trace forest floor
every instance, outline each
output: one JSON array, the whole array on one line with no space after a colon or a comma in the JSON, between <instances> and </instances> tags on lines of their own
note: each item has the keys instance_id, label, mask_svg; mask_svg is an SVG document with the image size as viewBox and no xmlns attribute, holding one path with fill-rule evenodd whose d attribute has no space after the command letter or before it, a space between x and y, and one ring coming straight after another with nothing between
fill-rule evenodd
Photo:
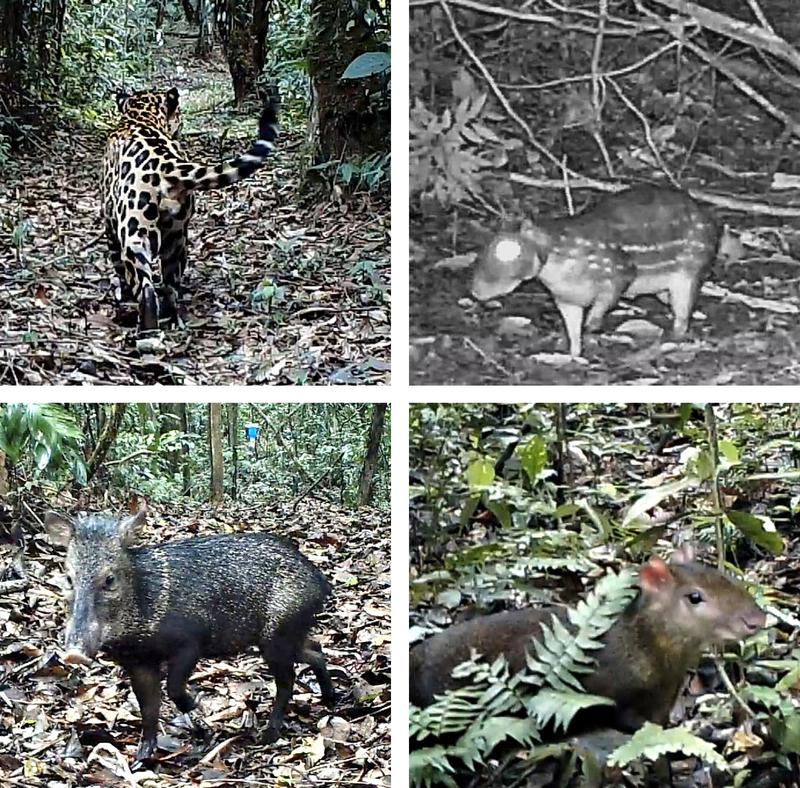
<instances>
[{"instance_id":1,"label":"forest floor","mask_svg":"<svg viewBox=\"0 0 800 788\"><path fill-rule=\"evenodd\" d=\"M328 196L301 193L301 169L306 141L302 128L282 134L276 154L255 176L234 186L200 195L189 231L189 267L184 280L183 325L164 330L154 341L136 344L134 305L118 305L109 291L110 270L100 216L100 175L106 130L75 124L33 137L35 147L13 158L0 181L0 384L326 384L387 383L390 369L390 317L389 194L360 193ZM219 53L204 61L192 54L193 42L168 34L156 73L149 81L144 77L133 87L161 89L174 85L180 88L184 122L183 147L193 161L216 163L246 150L255 135L259 110L254 105L244 117L229 110L231 91L227 67ZM272 302L260 298L266 284L280 288Z\"/></svg>"},{"instance_id":2,"label":"forest floor","mask_svg":"<svg viewBox=\"0 0 800 788\"><path fill-rule=\"evenodd\" d=\"M205 509L199 517L197 504L179 503L166 510L155 506L147 516L154 528L146 542L157 542L204 534L260 529L289 538L325 573L334 591L312 635L322 646L339 698L333 711L324 707L311 669L299 665L295 690L279 741L264 745L262 737L275 692L273 679L257 651L225 659L201 660L188 683L201 697L195 714L211 728L212 740L203 744L180 726L181 717L164 692L160 717L156 774L136 773L135 781L154 786L217 785L390 785L391 721L390 645L391 636L389 515L373 509L345 510L327 502L306 498L293 511L291 502L260 507L237 504ZM4 676L4 697L26 713L6 715L5 732L0 732L1 770L12 772L25 768L25 785L31 788L48 785L134 785L129 766L133 760L140 729L140 714L125 674L115 664L102 660L87 668L68 668L53 645L61 641L65 612L61 582L63 556L40 534L27 541L25 562L30 587L0 598L0 670Z\"/></svg>"}]
</instances>

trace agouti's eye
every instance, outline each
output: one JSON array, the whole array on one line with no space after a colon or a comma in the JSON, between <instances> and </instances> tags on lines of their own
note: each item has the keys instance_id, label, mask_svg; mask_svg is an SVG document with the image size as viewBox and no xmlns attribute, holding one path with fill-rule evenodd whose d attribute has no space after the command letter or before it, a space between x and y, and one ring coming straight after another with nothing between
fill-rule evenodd
<instances>
[{"instance_id":1,"label":"agouti's eye","mask_svg":"<svg viewBox=\"0 0 800 788\"><path fill-rule=\"evenodd\" d=\"M704 598L702 593L698 591L694 591L688 594L688 598L691 604L697 605L703 602Z\"/></svg>"}]
</instances>

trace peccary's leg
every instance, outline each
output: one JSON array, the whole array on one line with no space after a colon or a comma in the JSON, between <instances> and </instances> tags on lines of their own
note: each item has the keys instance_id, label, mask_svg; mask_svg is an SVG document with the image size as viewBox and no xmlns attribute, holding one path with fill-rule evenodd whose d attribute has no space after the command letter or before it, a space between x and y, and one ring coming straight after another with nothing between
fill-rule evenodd
<instances>
[{"instance_id":1,"label":"peccary's leg","mask_svg":"<svg viewBox=\"0 0 800 788\"><path fill-rule=\"evenodd\" d=\"M337 695L332 683L320 645L317 641L307 638L300 656L300 661L306 662L312 669L320 686L321 696L324 704L329 707L333 707L336 702Z\"/></svg>"},{"instance_id":2,"label":"peccary's leg","mask_svg":"<svg viewBox=\"0 0 800 788\"><path fill-rule=\"evenodd\" d=\"M266 742L271 743L278 739L288 704L291 699L295 675L294 663L297 649L296 644L280 636L275 636L270 641L260 644L261 653L274 677L276 684L276 694L267 727Z\"/></svg>"},{"instance_id":3,"label":"peccary's leg","mask_svg":"<svg viewBox=\"0 0 800 788\"><path fill-rule=\"evenodd\" d=\"M156 747L156 741L161 691L161 682L158 667L151 664L137 664L125 666L130 678L133 691L139 704L142 718L142 729L140 742L136 754L136 764L152 757Z\"/></svg>"},{"instance_id":4,"label":"peccary's leg","mask_svg":"<svg viewBox=\"0 0 800 788\"><path fill-rule=\"evenodd\" d=\"M196 699L186 691L186 683L194 668L199 657L199 651L196 644L190 644L173 652L168 661L167 674L167 694L181 712L187 713L196 707Z\"/></svg>"}]
</instances>

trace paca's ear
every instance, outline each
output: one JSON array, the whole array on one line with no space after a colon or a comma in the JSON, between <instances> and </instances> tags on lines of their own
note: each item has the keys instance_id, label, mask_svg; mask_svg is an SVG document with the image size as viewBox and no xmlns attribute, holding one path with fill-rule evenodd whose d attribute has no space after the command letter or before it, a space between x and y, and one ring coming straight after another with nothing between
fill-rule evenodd
<instances>
[{"instance_id":1,"label":"paca's ear","mask_svg":"<svg viewBox=\"0 0 800 788\"><path fill-rule=\"evenodd\" d=\"M545 264L552 246L550 235L544 230L529 219L525 219L522 224L520 230L521 237L529 244L533 246L540 265Z\"/></svg>"}]
</instances>

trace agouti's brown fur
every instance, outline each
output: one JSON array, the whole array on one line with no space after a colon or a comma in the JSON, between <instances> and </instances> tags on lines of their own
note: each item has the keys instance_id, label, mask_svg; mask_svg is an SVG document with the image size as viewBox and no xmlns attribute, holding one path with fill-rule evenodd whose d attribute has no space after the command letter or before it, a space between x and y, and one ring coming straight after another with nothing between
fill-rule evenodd
<instances>
[{"instance_id":1,"label":"agouti's brown fur","mask_svg":"<svg viewBox=\"0 0 800 788\"><path fill-rule=\"evenodd\" d=\"M601 198L594 207L577 216L535 223L526 219L518 233L502 233L496 236L475 269L471 292L478 301L486 301L510 293L523 281L538 278L551 293L564 320L572 357L581 355L584 311L590 309L586 318L586 330L599 330L604 314L615 306L622 294L632 297L643 294L668 293L673 313L673 335L680 337L686 334L700 284L717 251L720 234L713 213L682 191L654 185L639 185L630 189Z\"/></svg>"},{"instance_id":2,"label":"agouti's brown fur","mask_svg":"<svg viewBox=\"0 0 800 788\"><path fill-rule=\"evenodd\" d=\"M665 725L688 671L694 667L707 646L743 639L765 626L765 615L742 585L709 566L695 562L693 552L686 548L674 552L669 564L654 557L639 569L640 592L602 639L604 647L596 652L597 669L581 680L587 692L612 698L617 706L592 719L631 732L648 721ZM515 672L525 665L525 653L534 637L540 634L542 622L549 622L553 613L565 622L565 609L554 607L536 609L530 608L484 616L453 626L412 648L410 655L410 690L412 704L425 707L434 701L434 696L459 685L451 675L454 667L469 659L473 648L489 661L504 653Z\"/></svg>"}]
</instances>

